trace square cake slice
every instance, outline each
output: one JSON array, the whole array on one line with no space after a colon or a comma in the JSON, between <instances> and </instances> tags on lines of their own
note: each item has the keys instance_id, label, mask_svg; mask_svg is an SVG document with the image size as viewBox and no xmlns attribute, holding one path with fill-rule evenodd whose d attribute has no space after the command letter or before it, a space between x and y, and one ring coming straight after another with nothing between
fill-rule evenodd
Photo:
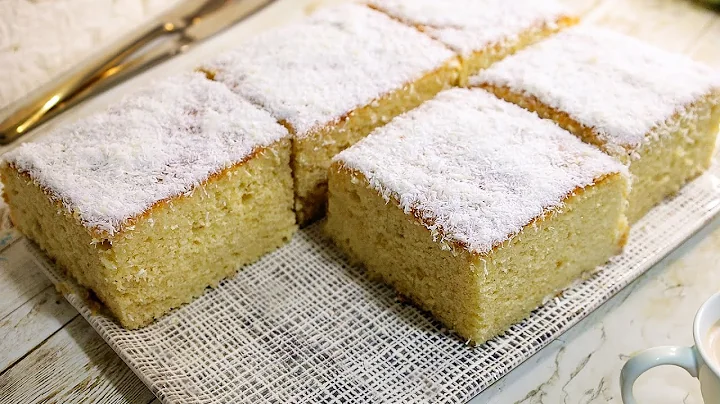
<instances>
[{"instance_id":1,"label":"square cake slice","mask_svg":"<svg viewBox=\"0 0 720 404\"><path fill-rule=\"evenodd\" d=\"M288 241L296 229L294 217L289 133L266 112L241 99L222 84L210 81L199 72L170 78L126 99L106 112L94 115L7 154L0 170L13 223L82 285L91 289L126 328L142 327L170 310L190 301L221 280L236 273L240 266L251 262Z\"/></svg>"},{"instance_id":2,"label":"square cake slice","mask_svg":"<svg viewBox=\"0 0 720 404\"><path fill-rule=\"evenodd\" d=\"M577 21L564 7L552 0L451 0L447 1L429 0L366 0L367 4L407 24L415 27L450 47L461 56L463 63L463 72L460 84L465 84L467 77L489 66L493 63L568 26L574 25Z\"/></svg>"},{"instance_id":3,"label":"square cake slice","mask_svg":"<svg viewBox=\"0 0 720 404\"><path fill-rule=\"evenodd\" d=\"M445 92L415 110L401 116L336 157L330 171L327 230L338 246L367 267L369 274L385 281L465 338L480 344L527 316L546 299L621 251L628 232L625 214L628 183L626 167L548 121L479 89L456 89Z\"/></svg>"},{"instance_id":4,"label":"square cake slice","mask_svg":"<svg viewBox=\"0 0 720 404\"><path fill-rule=\"evenodd\" d=\"M262 34L247 42L234 51L223 55L202 68L242 96L263 107L294 133L293 167L295 176L296 212L300 224L305 224L325 213L328 167L333 156L399 114L413 108L442 90L456 83L459 72L459 63L456 56L444 46L419 32L363 5L348 4L321 10L300 23Z\"/></svg>"},{"instance_id":5,"label":"square cake slice","mask_svg":"<svg viewBox=\"0 0 720 404\"><path fill-rule=\"evenodd\" d=\"M664 51L618 33L590 26L577 26L502 61L471 79L471 84L484 87L499 96L538 113L542 117L550 118L585 141L596 145L629 166L633 182L628 214L629 222L634 223L665 198L675 193L689 180L697 176L710 166L720 122L720 83L717 72L686 57Z\"/></svg>"}]
</instances>

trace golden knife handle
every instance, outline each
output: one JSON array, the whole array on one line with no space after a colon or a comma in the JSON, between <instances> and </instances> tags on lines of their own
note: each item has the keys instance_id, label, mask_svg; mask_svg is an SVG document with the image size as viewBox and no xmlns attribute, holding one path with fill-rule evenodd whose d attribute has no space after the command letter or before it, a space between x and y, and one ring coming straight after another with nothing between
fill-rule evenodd
<instances>
[{"instance_id":1,"label":"golden knife handle","mask_svg":"<svg viewBox=\"0 0 720 404\"><path fill-rule=\"evenodd\" d=\"M82 63L62 75L52 82L32 92L18 105L7 109L0 112L0 144L7 144L82 100L77 97L78 93L84 92L83 100L94 93L86 90L94 83L99 83L106 72L112 72L115 67L120 66L120 61L137 51L150 42L168 33L164 26L154 25L136 33L128 39L114 44L106 49L100 54Z\"/></svg>"},{"instance_id":2,"label":"golden knife handle","mask_svg":"<svg viewBox=\"0 0 720 404\"><path fill-rule=\"evenodd\" d=\"M0 144L7 144L69 108L90 97L184 50L184 45L193 41L185 36L183 31L204 15L219 10L228 3L228 0L187 0L175 6L155 20L135 30L130 34L59 77L52 82L32 92L19 103L0 111ZM143 49L153 42L169 34L178 36L174 41L168 41L148 49ZM139 53L130 60L129 57Z\"/></svg>"}]
</instances>

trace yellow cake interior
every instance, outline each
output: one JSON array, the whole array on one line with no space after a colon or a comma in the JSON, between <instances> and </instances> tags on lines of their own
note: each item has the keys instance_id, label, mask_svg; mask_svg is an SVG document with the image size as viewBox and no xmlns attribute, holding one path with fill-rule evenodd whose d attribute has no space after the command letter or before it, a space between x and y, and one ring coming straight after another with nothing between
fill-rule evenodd
<instances>
[{"instance_id":1,"label":"yellow cake interior","mask_svg":"<svg viewBox=\"0 0 720 404\"><path fill-rule=\"evenodd\" d=\"M218 173L186 195L161 202L111 237L95 234L84 226L58 202L53 202L44 190L29 178L6 164L2 168L5 197L10 206L13 223L81 284L89 288L102 300L125 327L136 328L146 325L156 318L202 294L208 286L216 286L220 280L236 273L240 266L252 262L288 241L296 229L292 204L293 198L290 165L290 140L286 139L259 151L248 160Z\"/></svg>"},{"instance_id":2,"label":"yellow cake interior","mask_svg":"<svg viewBox=\"0 0 720 404\"><path fill-rule=\"evenodd\" d=\"M484 255L473 254L460 246L444 249L427 228L412 216L405 214L396 201L387 202L368 184L364 175L336 164L330 171L328 216L326 229L338 246L353 259L364 263L370 275L384 281L428 311L465 339L481 343L503 332L513 324L525 318L547 298L565 287L585 273L605 263L608 258L620 252L627 238L628 227L625 217L627 185L626 179L620 174L608 175L591 186L576 191L564 201L564 207L535 220L509 241Z\"/></svg>"},{"instance_id":3,"label":"yellow cake interior","mask_svg":"<svg viewBox=\"0 0 720 404\"><path fill-rule=\"evenodd\" d=\"M662 200L677 193L683 185L701 174L710 167L714 153L717 135L720 124L720 108L717 104L713 109L709 97L689 107L687 113L677 114L667 122L666 126L655 128L650 135L653 139L644 144L636 150L638 159L629 158L629 167L633 180L633 187L630 197L630 205L628 211L628 217L631 223L635 223ZM716 103L720 103L720 94L716 99Z\"/></svg>"},{"instance_id":4,"label":"yellow cake interior","mask_svg":"<svg viewBox=\"0 0 720 404\"><path fill-rule=\"evenodd\" d=\"M720 94L710 94L689 105L684 112L677 113L662 125L656 127L646 135L646 142L634 150L617 150L606 145L588 128L574 120L566 113L547 106L534 97L512 91L505 87L498 87L485 84L484 88L494 93L501 98L538 113L542 117L552 119L561 126L586 142L594 145L628 165L632 179L632 190L629 197L628 219L631 224L637 222L651 209L667 197L675 194L686 183L699 175L709 168L714 152L720 121Z\"/></svg>"},{"instance_id":5,"label":"yellow cake interior","mask_svg":"<svg viewBox=\"0 0 720 404\"><path fill-rule=\"evenodd\" d=\"M295 178L295 206L298 223L302 226L324 215L327 198L327 172L333 157L369 134L372 130L385 124L393 118L418 106L444 89L457 85L459 72L459 62L453 59L440 68L407 85L382 97L368 105L350 112L337 123L331 124L318 131L302 137L296 137L293 144L293 174Z\"/></svg>"}]
</instances>

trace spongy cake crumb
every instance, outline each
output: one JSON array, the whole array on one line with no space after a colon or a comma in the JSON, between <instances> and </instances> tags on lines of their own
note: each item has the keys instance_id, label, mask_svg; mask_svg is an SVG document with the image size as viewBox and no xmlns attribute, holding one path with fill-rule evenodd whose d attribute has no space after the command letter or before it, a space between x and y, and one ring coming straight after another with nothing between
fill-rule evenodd
<instances>
[{"instance_id":1,"label":"spongy cake crumb","mask_svg":"<svg viewBox=\"0 0 720 404\"><path fill-rule=\"evenodd\" d=\"M206 64L203 68L214 73L216 79L227 84L235 91L269 110L276 118L289 124L299 137L336 122L346 114L412 82L440 67L454 56L452 52L413 28L402 25L381 13L358 4L346 4L320 10L301 22L258 35L231 51Z\"/></svg>"}]
</instances>

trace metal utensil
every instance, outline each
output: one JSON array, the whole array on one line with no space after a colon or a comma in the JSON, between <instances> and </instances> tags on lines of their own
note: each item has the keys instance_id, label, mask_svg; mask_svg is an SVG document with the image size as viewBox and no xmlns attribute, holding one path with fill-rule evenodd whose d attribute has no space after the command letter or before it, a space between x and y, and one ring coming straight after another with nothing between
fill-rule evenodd
<instances>
[{"instance_id":1,"label":"metal utensil","mask_svg":"<svg viewBox=\"0 0 720 404\"><path fill-rule=\"evenodd\" d=\"M275 0L185 0L152 21L133 31L121 39L49 83L32 92L19 102L0 111L0 144L7 144L78 103L111 87L188 49L193 44L219 32L259 10Z\"/></svg>"}]
</instances>

